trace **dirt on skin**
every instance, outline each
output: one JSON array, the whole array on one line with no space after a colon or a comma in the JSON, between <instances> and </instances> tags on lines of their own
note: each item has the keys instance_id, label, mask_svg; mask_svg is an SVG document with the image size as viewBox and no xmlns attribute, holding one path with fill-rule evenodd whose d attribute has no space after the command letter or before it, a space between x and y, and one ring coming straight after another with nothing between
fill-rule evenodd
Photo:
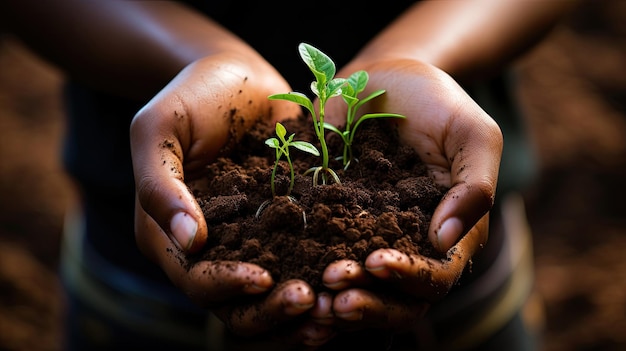
<instances>
[{"instance_id":1,"label":"dirt on skin","mask_svg":"<svg viewBox=\"0 0 626 351\"><path fill-rule=\"evenodd\" d=\"M265 145L265 140L274 136L275 125L260 123L223 157L207 168L204 182L193 182L194 193L205 215L211 235L198 259L211 261L222 260L251 262L266 268L277 282L293 279L302 279L308 282L318 291L322 290L321 274L327 265L337 260L348 259L363 263L369 254L380 248L393 248L408 254L441 258L428 239L427 233L432 213L446 191L429 177L425 166L411 147L402 146L398 140L395 125L387 120L371 120L362 124L355 137L354 148L355 161L345 171L340 161L332 160L329 167L336 171L341 183L335 183L326 172L319 175L320 185L313 186L312 174L304 174L312 167L320 165L322 159L295 149L289 151L294 165L295 180L292 192L287 196L290 180L288 164L283 157L276 173L275 183L277 196L273 197L271 189L271 175L275 160L275 150ZM314 133L312 119L303 117L284 122L288 135L295 133L296 139L310 142L320 148ZM343 142L336 134L329 134L328 139L329 155L342 154ZM328 178L326 184L321 184L323 176Z\"/></svg>"}]
</instances>

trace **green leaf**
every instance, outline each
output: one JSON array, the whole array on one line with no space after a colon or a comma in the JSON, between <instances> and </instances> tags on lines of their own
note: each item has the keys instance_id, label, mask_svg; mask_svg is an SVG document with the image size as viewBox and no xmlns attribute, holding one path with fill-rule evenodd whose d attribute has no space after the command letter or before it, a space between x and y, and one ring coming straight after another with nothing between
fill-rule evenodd
<instances>
[{"instance_id":1,"label":"green leaf","mask_svg":"<svg viewBox=\"0 0 626 351\"><path fill-rule=\"evenodd\" d=\"M359 106L360 108L360 106L376 97L377 97L385 93L385 90L381 90L383 89L375 91L369 95L365 98L360 101Z\"/></svg>"},{"instance_id":2,"label":"green leaf","mask_svg":"<svg viewBox=\"0 0 626 351\"><path fill-rule=\"evenodd\" d=\"M355 97L351 95L350 96L350 92L345 91L349 89L353 92L352 88L346 88L349 86L342 88L342 96L344 100L349 107L353 106L358 103L359 100Z\"/></svg>"},{"instance_id":3,"label":"green leaf","mask_svg":"<svg viewBox=\"0 0 626 351\"><path fill-rule=\"evenodd\" d=\"M314 115L314 109L312 101L304 94L297 92L292 92L288 93L284 93L271 95L268 98L271 100L284 100L294 102L306 108L310 112Z\"/></svg>"},{"instance_id":4,"label":"green leaf","mask_svg":"<svg viewBox=\"0 0 626 351\"><path fill-rule=\"evenodd\" d=\"M406 119L406 116L400 114L388 113L374 113L370 114L366 114L360 117L355 124L350 137L350 142L352 142L358 126L364 121L369 119L378 118L399 118Z\"/></svg>"},{"instance_id":5,"label":"green leaf","mask_svg":"<svg viewBox=\"0 0 626 351\"><path fill-rule=\"evenodd\" d=\"M313 73L319 83L325 84L335 76L336 71L336 67L333 61L324 53L310 44L302 43L298 47L301 58Z\"/></svg>"},{"instance_id":6,"label":"green leaf","mask_svg":"<svg viewBox=\"0 0 626 351\"><path fill-rule=\"evenodd\" d=\"M335 126L327 122L324 122L323 127L328 130L332 131L340 135L341 137L343 134L344 133Z\"/></svg>"},{"instance_id":7,"label":"green leaf","mask_svg":"<svg viewBox=\"0 0 626 351\"><path fill-rule=\"evenodd\" d=\"M329 98L340 95L342 92L342 87L345 85L346 81L344 78L335 78L328 83L327 88L327 98Z\"/></svg>"},{"instance_id":8,"label":"green leaf","mask_svg":"<svg viewBox=\"0 0 626 351\"><path fill-rule=\"evenodd\" d=\"M303 141L294 141L291 145L300 150L314 155L319 157L320 153L316 147L310 143Z\"/></svg>"},{"instance_id":9,"label":"green leaf","mask_svg":"<svg viewBox=\"0 0 626 351\"><path fill-rule=\"evenodd\" d=\"M286 130L284 126L281 123L277 122L275 128L277 136L283 141L286 134Z\"/></svg>"},{"instance_id":10,"label":"green leaf","mask_svg":"<svg viewBox=\"0 0 626 351\"><path fill-rule=\"evenodd\" d=\"M265 144L272 148L280 149L280 144L278 139L276 138L270 138L265 141Z\"/></svg>"},{"instance_id":11,"label":"green leaf","mask_svg":"<svg viewBox=\"0 0 626 351\"><path fill-rule=\"evenodd\" d=\"M355 90L350 96L356 97L361 92L365 89L369 80L369 74L365 71L362 70L352 73L348 79L348 84Z\"/></svg>"},{"instance_id":12,"label":"green leaf","mask_svg":"<svg viewBox=\"0 0 626 351\"><path fill-rule=\"evenodd\" d=\"M313 81L312 83L311 81L310 88L311 90L317 97L321 97L320 92L320 91L318 88L318 83L317 81ZM324 88L325 86L326 85L322 85L322 90L322 92Z\"/></svg>"},{"instance_id":13,"label":"green leaf","mask_svg":"<svg viewBox=\"0 0 626 351\"><path fill-rule=\"evenodd\" d=\"M344 96L344 100L347 98L356 99L357 92L356 94L354 88L348 81L348 85L347 83L343 88L342 86L342 95Z\"/></svg>"}]
</instances>

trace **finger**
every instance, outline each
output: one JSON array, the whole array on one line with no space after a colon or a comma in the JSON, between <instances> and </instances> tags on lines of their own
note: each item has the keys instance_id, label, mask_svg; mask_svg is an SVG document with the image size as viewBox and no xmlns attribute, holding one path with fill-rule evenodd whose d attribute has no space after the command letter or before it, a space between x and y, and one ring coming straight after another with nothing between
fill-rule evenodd
<instances>
[{"instance_id":1,"label":"finger","mask_svg":"<svg viewBox=\"0 0 626 351\"><path fill-rule=\"evenodd\" d=\"M314 306L310 309L308 315L312 318L300 318L289 320L283 322L284 326L278 324L274 331L270 332L270 335L260 335L261 338L270 338L272 341L272 350L284 349L295 350L313 350L331 340L336 335L333 324L334 320L332 313L332 304L333 296L326 292L322 292L317 295L317 300ZM252 338L245 343L259 346L258 343L252 341L257 338ZM304 313L301 317L305 317Z\"/></svg>"},{"instance_id":2,"label":"finger","mask_svg":"<svg viewBox=\"0 0 626 351\"><path fill-rule=\"evenodd\" d=\"M217 309L216 313L224 322L229 329L236 334L245 337L253 336L270 331L275 328L279 324L292 319L303 314L313 308L316 301L315 295L312 289L306 282L299 280L290 280L275 287L267 297L263 296L254 299L249 303L244 303Z\"/></svg>"},{"instance_id":3,"label":"finger","mask_svg":"<svg viewBox=\"0 0 626 351\"><path fill-rule=\"evenodd\" d=\"M314 307L310 311L310 315L313 320L318 324L323 325L331 325L334 321L334 317L332 309L333 296L327 292L321 292L317 294L317 300Z\"/></svg>"},{"instance_id":4,"label":"finger","mask_svg":"<svg viewBox=\"0 0 626 351\"><path fill-rule=\"evenodd\" d=\"M366 269L373 275L389 284L396 286L399 290L416 298L424 299L429 301L438 300L446 294L452 285L456 282L462 271L462 268L458 270L457 265L450 267L438 260L417 255L408 255L393 249L380 249L368 256L365 263Z\"/></svg>"},{"instance_id":5,"label":"finger","mask_svg":"<svg viewBox=\"0 0 626 351\"><path fill-rule=\"evenodd\" d=\"M448 157L450 162L450 182L451 186L444 196L433 214L429 231L429 239L440 252L445 252L449 249L483 217L493 206L496 188L502 148L502 135L497 124L472 101L467 99L456 109L457 113L464 113L463 118L453 116L447 135L445 145L445 153ZM487 239L483 237L482 244ZM472 124L472 128L466 127Z\"/></svg>"},{"instance_id":6,"label":"finger","mask_svg":"<svg viewBox=\"0 0 626 351\"><path fill-rule=\"evenodd\" d=\"M466 235L465 235L447 252L445 260L441 261L441 267L433 269L432 280L440 283L441 288L446 288L446 293L458 280L468 264L477 251L481 249L487 241L489 221L489 214L487 213L472 227Z\"/></svg>"},{"instance_id":7,"label":"finger","mask_svg":"<svg viewBox=\"0 0 626 351\"><path fill-rule=\"evenodd\" d=\"M190 252L194 252L200 249L206 240L207 230L203 214L195 199L184 182L183 161L183 155L189 150L190 136L185 130L189 129L189 119L183 106L176 105L164 107L156 102L141 110L135 117L131 125L131 149L133 157L133 165L138 201L145 212L149 214L181 249ZM177 123L172 124L174 119Z\"/></svg>"},{"instance_id":8,"label":"finger","mask_svg":"<svg viewBox=\"0 0 626 351\"><path fill-rule=\"evenodd\" d=\"M192 264L187 258L186 254L179 249L169 238L155 221L142 210L140 206L136 205L136 241L142 252L159 265L177 288L178 287L198 305L204 306L226 301L238 296L263 293L272 287L273 281L269 272L256 265L247 263L223 261L219 262L200 261Z\"/></svg>"},{"instance_id":9,"label":"finger","mask_svg":"<svg viewBox=\"0 0 626 351\"><path fill-rule=\"evenodd\" d=\"M400 290L414 297L433 302L442 299L458 280L472 257L480 246L475 243L483 240L484 233L488 231L488 216L484 216L453 248L449 250L445 258L441 260L417 255L408 255L393 249L379 249L368 256L365 262L365 267L370 274L395 286Z\"/></svg>"},{"instance_id":10,"label":"finger","mask_svg":"<svg viewBox=\"0 0 626 351\"><path fill-rule=\"evenodd\" d=\"M495 184L487 183L472 183L470 179L468 182L462 182L458 183L448 190L435 210L432 217L429 232L429 237L434 246L441 252L445 252L449 249L483 217L486 215L493 205L495 194ZM476 246L481 245L485 243L487 239L486 231L482 236L475 238L477 239Z\"/></svg>"},{"instance_id":11,"label":"finger","mask_svg":"<svg viewBox=\"0 0 626 351\"><path fill-rule=\"evenodd\" d=\"M371 291L363 289L350 289L340 292L335 298L333 304L334 314L339 321L336 323L348 326L348 330L354 330L368 328L379 328L395 330L402 330L416 323L425 313L428 307L425 302L405 296L401 297L384 293L375 293Z\"/></svg>"},{"instance_id":12,"label":"finger","mask_svg":"<svg viewBox=\"0 0 626 351\"><path fill-rule=\"evenodd\" d=\"M322 278L324 285L329 288L335 290L341 290L350 287L363 286L368 284L371 280L367 272L358 262L350 260L341 260L329 264L325 270Z\"/></svg>"}]
</instances>

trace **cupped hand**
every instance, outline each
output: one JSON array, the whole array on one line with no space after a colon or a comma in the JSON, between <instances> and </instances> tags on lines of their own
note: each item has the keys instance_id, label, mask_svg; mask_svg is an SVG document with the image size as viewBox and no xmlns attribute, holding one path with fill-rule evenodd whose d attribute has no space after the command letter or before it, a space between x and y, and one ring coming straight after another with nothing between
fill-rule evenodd
<instances>
[{"instance_id":1,"label":"cupped hand","mask_svg":"<svg viewBox=\"0 0 626 351\"><path fill-rule=\"evenodd\" d=\"M349 316L357 326L401 324L410 320L410 316L392 312L404 306L418 315L423 314L428 303L442 299L458 279L471 258L486 242L488 235L488 212L493 204L503 141L501 132L495 121L477 105L451 77L433 66L406 59L368 64L352 64L337 75L346 76L358 69L364 69L371 75L368 87L364 94L379 89L387 90L385 94L363 107L361 113L388 112L403 114L407 119L390 121L398 124L401 141L413 147L427 166L430 175L437 183L450 188L433 213L428 235L435 248L447 256L441 260L416 255L410 256L393 249L377 250L368 257L363 268L346 260L330 265L325 272L324 283L339 291L333 302L333 310L336 316ZM336 118L345 108L338 98L327 106L327 122L342 124ZM374 288L382 282L387 287L393 287L398 294L379 293Z\"/></svg>"},{"instance_id":2,"label":"cupped hand","mask_svg":"<svg viewBox=\"0 0 626 351\"><path fill-rule=\"evenodd\" d=\"M236 300L270 291L274 283L269 273L260 267L249 263L201 261L193 264L187 260L188 254L196 252L205 244L208 233L204 216L188 186L209 162L213 161L225 145L237 142L239 136L258 118L273 119L296 116L301 112L298 106L285 102L268 100L268 95L291 90L283 78L267 63L254 55L231 54L219 54L196 61L185 68L134 117L131 127L131 149L137 193L135 230L137 243L144 254L158 264L172 281L177 286L199 305L220 311L220 315L235 332L248 335L263 332L278 322L305 312L313 306L316 298L308 284L296 280L248 306L249 310L241 319L230 316L220 307L234 304ZM255 315L264 316L263 323L259 322Z\"/></svg>"}]
</instances>

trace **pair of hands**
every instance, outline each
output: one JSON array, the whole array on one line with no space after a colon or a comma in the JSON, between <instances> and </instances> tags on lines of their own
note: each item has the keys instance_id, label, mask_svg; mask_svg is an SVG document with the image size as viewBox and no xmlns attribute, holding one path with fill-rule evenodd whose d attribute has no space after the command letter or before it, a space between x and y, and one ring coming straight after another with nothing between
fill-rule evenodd
<instances>
[{"instance_id":1,"label":"pair of hands","mask_svg":"<svg viewBox=\"0 0 626 351\"><path fill-rule=\"evenodd\" d=\"M388 92L363 109L373 112L384 111L405 114L408 118L400 123L401 140L415 148L437 182L451 188L433 214L429 236L434 245L442 252L449 251L449 260L441 261L420 257L410 257L391 249L375 251L367 260L364 267L349 261L336 262L328 266L322 279L334 293L315 294L306 282L295 280L276 286L264 268L244 262L199 262L189 268L184 255L201 249L209 234L202 213L187 186L218 153L225 144L233 142L258 118L276 120L301 114L300 106L287 102L267 100L268 95L292 91L287 82L266 62L232 54L219 54L199 60L189 65L136 115L131 126L131 145L137 192L136 211L136 239L141 251L158 264L173 282L195 302L210 309L236 334L247 336L281 334L281 345L287 349L295 345L319 346L331 339L337 330L356 330L368 328L398 330L412 324L424 314L428 303L442 298L456 281L471 257L487 240L487 214L493 202L502 146L501 132L496 124L448 75L430 65L408 60L353 64L337 74L344 77L358 69L365 69L370 75L369 89L384 89ZM327 116L343 115L343 104L331 102L327 107ZM393 293L380 293L370 288L374 283L393 287ZM245 297L267 293L264 298L250 299ZM288 321L289 328L279 326Z\"/></svg>"}]
</instances>

